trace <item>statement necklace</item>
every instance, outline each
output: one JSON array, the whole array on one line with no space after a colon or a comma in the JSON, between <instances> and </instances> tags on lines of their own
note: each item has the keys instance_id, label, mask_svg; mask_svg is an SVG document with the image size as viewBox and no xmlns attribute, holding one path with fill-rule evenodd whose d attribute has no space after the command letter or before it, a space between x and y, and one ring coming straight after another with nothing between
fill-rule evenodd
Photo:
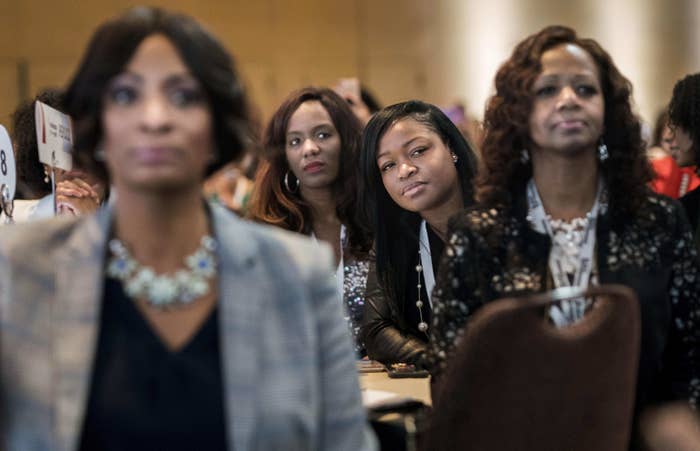
<instances>
[{"instance_id":1,"label":"statement necklace","mask_svg":"<svg viewBox=\"0 0 700 451\"><path fill-rule=\"evenodd\" d=\"M143 265L134 259L123 243L117 239L110 240L109 247L111 253L106 272L108 276L119 280L122 284L127 295L133 299L143 299L151 306L163 310L184 306L209 293L211 281L217 273L217 268L214 252L216 248L216 242L211 236L207 235L202 237L199 248L184 259L185 267L172 274L157 274L152 268Z\"/></svg>"}]
</instances>

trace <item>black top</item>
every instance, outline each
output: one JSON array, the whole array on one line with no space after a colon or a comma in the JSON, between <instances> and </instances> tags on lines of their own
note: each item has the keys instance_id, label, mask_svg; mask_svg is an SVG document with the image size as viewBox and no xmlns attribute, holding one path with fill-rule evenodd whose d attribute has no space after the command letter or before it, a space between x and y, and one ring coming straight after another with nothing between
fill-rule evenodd
<instances>
[{"instance_id":1,"label":"black top","mask_svg":"<svg viewBox=\"0 0 700 451\"><path fill-rule=\"evenodd\" d=\"M683 206L691 226L692 231L695 235L696 243L700 243L700 188L696 188L680 198L680 201Z\"/></svg>"},{"instance_id":2,"label":"black top","mask_svg":"<svg viewBox=\"0 0 700 451\"><path fill-rule=\"evenodd\" d=\"M385 363L402 362L422 365L429 335L419 330L420 314L416 305L418 277L414 267L420 263L417 241L413 258L408 269L406 280L406 297L400 300L390 299L378 280L375 262L370 263L365 296L365 313L361 333L369 358ZM434 273L436 278L445 243L428 227L428 237ZM429 325L431 321L431 310L427 295L424 272L421 276L421 298L423 302L422 312L424 321Z\"/></svg>"},{"instance_id":3,"label":"black top","mask_svg":"<svg viewBox=\"0 0 700 451\"><path fill-rule=\"evenodd\" d=\"M191 341L178 351L172 353L156 335L132 301L124 293L120 282L113 279L106 279L98 345L80 451L196 450L227 450L217 312L215 308Z\"/></svg>"},{"instance_id":4,"label":"black top","mask_svg":"<svg viewBox=\"0 0 700 451\"><path fill-rule=\"evenodd\" d=\"M677 202L660 195L649 194L647 200L634 216L611 215L610 209L599 217L596 226L596 260L600 284L616 283L628 286L636 292L640 303L642 333L637 387L636 412L652 403L683 399L697 405L700 398L700 265L688 223ZM524 192L510 209L476 208L463 214L453 224L449 240L451 248L443 260L433 299L433 326L429 359L434 374L438 375L445 370L455 346L455 341L468 318L484 304L499 298L545 291L548 285L548 258L551 246L549 237L532 230L526 218L527 208Z\"/></svg>"}]
</instances>

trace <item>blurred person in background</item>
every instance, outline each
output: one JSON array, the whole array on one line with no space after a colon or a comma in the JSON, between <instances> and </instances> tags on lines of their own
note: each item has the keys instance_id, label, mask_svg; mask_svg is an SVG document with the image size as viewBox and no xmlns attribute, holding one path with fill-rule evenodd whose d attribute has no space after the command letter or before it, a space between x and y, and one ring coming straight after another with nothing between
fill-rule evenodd
<instances>
[{"instance_id":1,"label":"blurred person in background","mask_svg":"<svg viewBox=\"0 0 700 451\"><path fill-rule=\"evenodd\" d=\"M676 83L669 106L669 123L674 136L672 151L680 167L688 167L696 171L700 166L700 153L697 148L700 141L700 72L686 77ZM691 190L681 198L681 202L690 221L697 242L700 237L700 187Z\"/></svg>"},{"instance_id":2,"label":"blurred person in background","mask_svg":"<svg viewBox=\"0 0 700 451\"><path fill-rule=\"evenodd\" d=\"M36 133L35 110L35 101L39 101L59 111L64 111L63 103L64 93L59 89L50 88L40 91L33 100L22 103L12 115L13 140L16 157L18 186L22 199L15 201L14 222L21 222L48 218L54 216L54 197L51 191L51 168L39 161L39 157ZM79 215L96 211L104 200L106 195L106 185L88 172L78 169L66 171L56 167L55 171L56 193L56 213L60 215Z\"/></svg>"},{"instance_id":3,"label":"blurred person in background","mask_svg":"<svg viewBox=\"0 0 700 451\"><path fill-rule=\"evenodd\" d=\"M688 165L679 153L674 133L669 123L668 111L664 110L658 117L655 126L652 139L652 146L647 149L647 154L656 176L649 186L656 192L676 199L700 186L700 178L696 173L696 168L695 164ZM675 159L679 158L686 164L681 167Z\"/></svg>"}]
</instances>

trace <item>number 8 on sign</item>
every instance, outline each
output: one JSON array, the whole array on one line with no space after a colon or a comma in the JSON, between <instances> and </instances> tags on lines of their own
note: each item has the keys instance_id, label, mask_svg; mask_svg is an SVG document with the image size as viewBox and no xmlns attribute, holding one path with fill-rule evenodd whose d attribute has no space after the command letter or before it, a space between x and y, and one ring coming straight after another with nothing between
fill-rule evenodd
<instances>
[{"instance_id":1,"label":"number 8 on sign","mask_svg":"<svg viewBox=\"0 0 700 451\"><path fill-rule=\"evenodd\" d=\"M4 185L9 188L10 199L14 199L16 184L16 172L14 154L10 138L5 128L0 124L0 188Z\"/></svg>"}]
</instances>

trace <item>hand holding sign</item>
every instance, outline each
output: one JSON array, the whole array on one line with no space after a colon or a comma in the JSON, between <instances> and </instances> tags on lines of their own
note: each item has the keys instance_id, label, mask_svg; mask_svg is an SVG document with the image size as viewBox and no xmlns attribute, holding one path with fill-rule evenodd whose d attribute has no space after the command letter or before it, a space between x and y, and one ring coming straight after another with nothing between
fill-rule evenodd
<instances>
[{"instance_id":1,"label":"hand holding sign","mask_svg":"<svg viewBox=\"0 0 700 451\"><path fill-rule=\"evenodd\" d=\"M36 101L35 110L37 140L39 155L39 160L43 163L55 168L59 168L69 172L72 168L72 130L71 121L69 116L39 101Z\"/></svg>"}]
</instances>

